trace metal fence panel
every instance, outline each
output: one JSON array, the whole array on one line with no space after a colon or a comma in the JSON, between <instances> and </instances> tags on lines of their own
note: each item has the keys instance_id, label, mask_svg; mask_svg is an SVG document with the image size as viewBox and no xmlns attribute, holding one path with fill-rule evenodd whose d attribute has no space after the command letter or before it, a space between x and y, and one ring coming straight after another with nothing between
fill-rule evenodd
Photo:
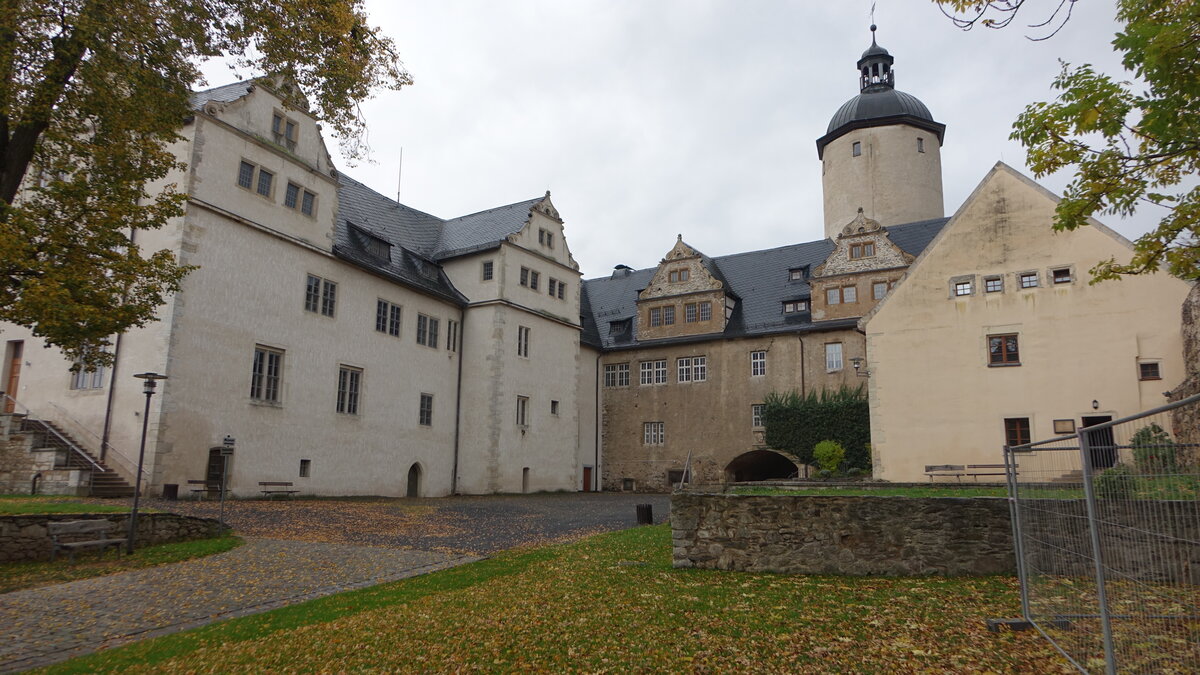
<instances>
[{"instance_id":1,"label":"metal fence panel","mask_svg":"<svg viewBox=\"0 0 1200 675\"><path fill-rule=\"evenodd\" d=\"M1075 435L1005 449L1024 616L1082 672L1200 673L1200 432L1182 420L1196 418L1199 396L1132 417L1082 429Z\"/></svg>"}]
</instances>

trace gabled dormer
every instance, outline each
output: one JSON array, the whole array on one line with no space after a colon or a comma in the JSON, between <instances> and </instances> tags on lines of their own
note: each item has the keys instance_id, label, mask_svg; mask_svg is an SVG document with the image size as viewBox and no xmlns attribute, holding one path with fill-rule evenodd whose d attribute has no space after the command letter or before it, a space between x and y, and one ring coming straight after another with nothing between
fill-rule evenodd
<instances>
[{"instance_id":1,"label":"gabled dormer","mask_svg":"<svg viewBox=\"0 0 1200 675\"><path fill-rule=\"evenodd\" d=\"M684 242L679 234L676 244L661 261L649 283L638 293L638 337L639 341L723 332L736 300L728 290L728 286L714 262Z\"/></svg>"},{"instance_id":2,"label":"gabled dormer","mask_svg":"<svg viewBox=\"0 0 1200 675\"><path fill-rule=\"evenodd\" d=\"M887 229L877 221L866 217L861 208L857 216L841 229L834 242L834 248L824 262L813 270L810 280L812 315L814 321L863 316L887 294L915 258L892 242Z\"/></svg>"}]
</instances>

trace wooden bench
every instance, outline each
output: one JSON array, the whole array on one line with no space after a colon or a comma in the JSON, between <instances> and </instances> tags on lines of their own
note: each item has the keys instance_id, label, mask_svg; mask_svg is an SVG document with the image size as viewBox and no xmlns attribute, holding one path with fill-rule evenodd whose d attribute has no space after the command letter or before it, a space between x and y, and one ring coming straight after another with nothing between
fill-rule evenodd
<instances>
[{"instance_id":1,"label":"wooden bench","mask_svg":"<svg viewBox=\"0 0 1200 675\"><path fill-rule=\"evenodd\" d=\"M975 478L982 476L1007 476L1006 464L975 464L973 465L967 465L965 475ZM1018 467L1014 466L1014 469Z\"/></svg>"},{"instance_id":2,"label":"wooden bench","mask_svg":"<svg viewBox=\"0 0 1200 675\"><path fill-rule=\"evenodd\" d=\"M265 498L273 498L277 495L286 495L289 499L293 495L299 492L299 490L291 489L294 483L287 481L263 481L258 483Z\"/></svg>"},{"instance_id":3,"label":"wooden bench","mask_svg":"<svg viewBox=\"0 0 1200 675\"><path fill-rule=\"evenodd\" d=\"M116 525L108 520L79 520L76 521L51 522L47 524L47 529L52 541L51 561L55 560L59 550L65 550L69 552L71 564L75 562L75 552L79 549L100 547L102 556L105 548L111 546L119 552L121 546L128 542L126 537L115 538L107 535ZM64 538L70 539L64 542Z\"/></svg>"},{"instance_id":4,"label":"wooden bench","mask_svg":"<svg viewBox=\"0 0 1200 675\"><path fill-rule=\"evenodd\" d=\"M218 493L218 490L210 487L209 482L205 480L188 480L187 485L192 486L197 485L202 487L194 488L189 488L197 500L210 496L213 493Z\"/></svg>"},{"instance_id":5,"label":"wooden bench","mask_svg":"<svg viewBox=\"0 0 1200 675\"><path fill-rule=\"evenodd\" d=\"M966 468L964 465L946 465L925 465L925 473L931 480L936 477L955 477L960 481L965 472Z\"/></svg>"}]
</instances>

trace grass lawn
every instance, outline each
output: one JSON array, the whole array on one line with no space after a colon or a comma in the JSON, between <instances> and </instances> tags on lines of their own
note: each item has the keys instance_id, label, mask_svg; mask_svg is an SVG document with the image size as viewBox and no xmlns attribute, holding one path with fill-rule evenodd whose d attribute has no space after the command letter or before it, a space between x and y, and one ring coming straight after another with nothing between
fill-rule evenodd
<instances>
[{"instance_id":1,"label":"grass lawn","mask_svg":"<svg viewBox=\"0 0 1200 675\"><path fill-rule=\"evenodd\" d=\"M181 561L228 551L244 543L239 537L225 536L219 538L172 543L137 549L132 555L117 555L109 550L102 555L97 551L77 553L75 564L70 563L65 554L53 562L0 563L0 593L106 575L119 572Z\"/></svg>"},{"instance_id":2,"label":"grass lawn","mask_svg":"<svg viewBox=\"0 0 1200 675\"><path fill-rule=\"evenodd\" d=\"M126 512L130 510L128 506L118 505L102 505L82 503L79 498L62 496L48 496L12 495L0 495L0 515L58 514L63 513L101 513Z\"/></svg>"},{"instance_id":3,"label":"grass lawn","mask_svg":"<svg viewBox=\"0 0 1200 675\"><path fill-rule=\"evenodd\" d=\"M1007 490L1003 487L889 487L867 488L817 487L783 488L779 487L738 487L731 490L731 494L772 496L779 495L823 496L893 496L918 497L1007 497Z\"/></svg>"},{"instance_id":4,"label":"grass lawn","mask_svg":"<svg viewBox=\"0 0 1200 675\"><path fill-rule=\"evenodd\" d=\"M354 591L98 653L49 668L47 672L280 672L427 671L752 672L1071 672L1055 651L1034 632L987 633L985 618L1015 616L1019 610L1016 578L872 578L772 575L672 569L670 565L670 531L663 525L600 535L572 544L508 552L487 560L391 584Z\"/></svg>"}]
</instances>

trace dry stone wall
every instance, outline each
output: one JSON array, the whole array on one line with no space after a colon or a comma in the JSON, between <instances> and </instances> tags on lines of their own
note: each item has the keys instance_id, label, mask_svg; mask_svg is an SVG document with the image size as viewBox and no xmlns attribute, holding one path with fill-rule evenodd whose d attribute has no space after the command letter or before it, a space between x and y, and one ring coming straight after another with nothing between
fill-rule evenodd
<instances>
[{"instance_id":1,"label":"dry stone wall","mask_svg":"<svg viewBox=\"0 0 1200 675\"><path fill-rule=\"evenodd\" d=\"M128 514L72 514L0 516L0 562L50 560L52 544L46 527L47 523L81 520L107 520L117 525L114 536L124 536L128 529ZM166 513L139 513L137 525L137 547L182 541L216 537L221 533L221 524L215 519L192 517Z\"/></svg>"}]
</instances>

